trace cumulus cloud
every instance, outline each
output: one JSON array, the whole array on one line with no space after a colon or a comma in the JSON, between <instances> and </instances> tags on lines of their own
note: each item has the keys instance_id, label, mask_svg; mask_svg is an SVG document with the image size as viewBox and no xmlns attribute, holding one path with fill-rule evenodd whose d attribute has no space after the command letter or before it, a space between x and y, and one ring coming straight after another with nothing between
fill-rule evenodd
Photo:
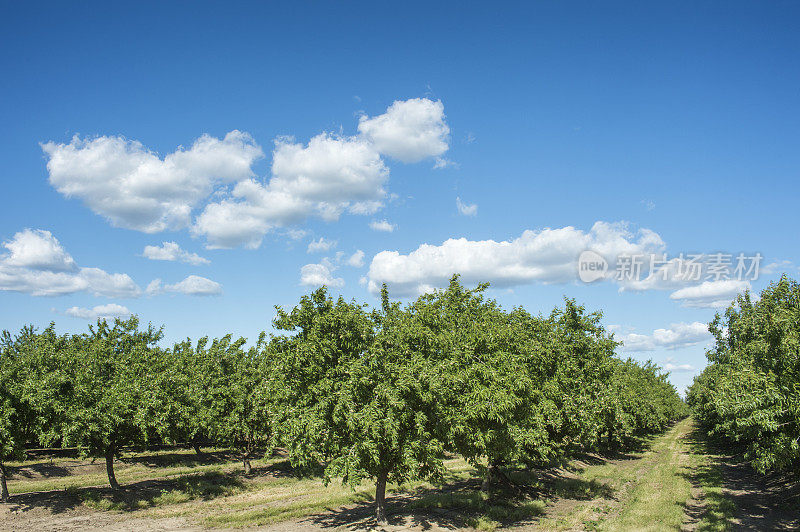
<instances>
[{"instance_id":1,"label":"cumulus cloud","mask_svg":"<svg viewBox=\"0 0 800 532\"><path fill-rule=\"evenodd\" d=\"M272 177L267 184L251 179L237 183L227 198L208 204L198 217L192 232L206 236L210 247L228 248L243 245L250 248L258 248L264 235L274 228L300 222L311 216L317 216L327 221L336 221L343 212L359 215L373 213L382 206L381 200L386 194L383 187L390 173L380 156L368 142L356 137L338 137L326 133L313 137L306 146L285 138L277 140L273 154Z\"/></svg>"},{"instance_id":2,"label":"cumulus cloud","mask_svg":"<svg viewBox=\"0 0 800 532\"><path fill-rule=\"evenodd\" d=\"M48 231L26 229L17 233L12 240L4 243L4 247L9 250L9 254L3 258L3 262L6 266L39 270L60 271L68 272L77 270L77 266L74 260L65 250L55 237Z\"/></svg>"},{"instance_id":3,"label":"cumulus cloud","mask_svg":"<svg viewBox=\"0 0 800 532\"><path fill-rule=\"evenodd\" d=\"M392 224L385 219L381 220L373 220L369 225L370 228L376 231L385 232L393 232L396 227L394 224Z\"/></svg>"},{"instance_id":4,"label":"cumulus cloud","mask_svg":"<svg viewBox=\"0 0 800 532\"><path fill-rule=\"evenodd\" d=\"M461 197L456 197L456 203L459 213L465 216L473 216L477 215L478 208L477 204L469 204L462 202Z\"/></svg>"},{"instance_id":5,"label":"cumulus cloud","mask_svg":"<svg viewBox=\"0 0 800 532\"><path fill-rule=\"evenodd\" d=\"M277 138L272 154L271 177L258 179L252 167L265 153L248 133L233 130L221 139L204 134L187 149L182 147L162 157L139 142L116 136L102 136L86 140L76 136L69 143L43 142L50 184L63 195L76 198L116 226L152 233L189 227L193 234L205 237L208 248L259 247L266 233L275 229L295 225L311 217L335 222L342 214L371 215L383 208L389 171L383 157L388 156L403 162L416 162L427 157L438 158L447 150L449 129L445 121L442 103L423 98L394 102L385 113L374 117L361 116L356 135L320 133L304 144L289 137Z\"/></svg>"},{"instance_id":6,"label":"cumulus cloud","mask_svg":"<svg viewBox=\"0 0 800 532\"><path fill-rule=\"evenodd\" d=\"M328 134L321 134L312 138L305 146L287 139L278 139L273 155L271 188L306 200L344 209L352 202L365 201L374 201L384 196L385 192L382 187L388 176L389 171L374 146L358 137L341 137Z\"/></svg>"},{"instance_id":7,"label":"cumulus cloud","mask_svg":"<svg viewBox=\"0 0 800 532\"><path fill-rule=\"evenodd\" d=\"M425 98L417 98L404 101L395 101L384 114L373 117L361 116L358 129L363 137L371 142L380 153L406 163L418 162L428 157L439 157L448 150L448 138L450 130L445 121L444 107L441 101L435 101Z\"/></svg>"},{"instance_id":8,"label":"cumulus cloud","mask_svg":"<svg viewBox=\"0 0 800 532\"><path fill-rule=\"evenodd\" d=\"M724 308L730 305L733 300L740 294L750 289L750 282L742 280L720 280L718 281L705 281L698 285L685 287L675 291L670 294L670 299L680 302L682 306L692 308Z\"/></svg>"},{"instance_id":9,"label":"cumulus cloud","mask_svg":"<svg viewBox=\"0 0 800 532\"><path fill-rule=\"evenodd\" d=\"M163 242L161 246L153 246L149 245L144 248L143 253L144 257L152 260L177 261L188 263L194 265L208 264L211 262L207 259L202 257L195 253L191 253L182 249L176 242L171 241L169 242Z\"/></svg>"},{"instance_id":10,"label":"cumulus cloud","mask_svg":"<svg viewBox=\"0 0 800 532\"><path fill-rule=\"evenodd\" d=\"M691 372L697 370L693 365L685 363L683 364L677 363L671 358L667 358L665 363L662 366L665 371L674 373L683 372Z\"/></svg>"},{"instance_id":11,"label":"cumulus cloud","mask_svg":"<svg viewBox=\"0 0 800 532\"><path fill-rule=\"evenodd\" d=\"M655 329L651 335L647 335L632 333L624 335L619 338L623 343L622 350L632 352L652 351L658 348L672 350L698 344L710 340L712 337L706 324L699 322L685 323L673 323L669 328L663 328Z\"/></svg>"},{"instance_id":12,"label":"cumulus cloud","mask_svg":"<svg viewBox=\"0 0 800 532\"><path fill-rule=\"evenodd\" d=\"M380 209L386 196L385 185L389 176L389 170L381 156L387 155L403 162L415 162L428 157L437 157L446 151L449 129L444 121L443 104L426 99L393 102L387 112L372 118L362 117L359 123L359 135L345 136L322 133L312 138L305 145L290 138L278 138L273 151L272 178L266 183L249 180L238 183L228 197L208 205L199 216L192 231L207 237L210 247L258 247L264 235L273 228L300 222L309 217L316 216L328 221L335 221L345 212L355 215L371 215ZM387 221L379 230L391 230Z\"/></svg>"},{"instance_id":13,"label":"cumulus cloud","mask_svg":"<svg viewBox=\"0 0 800 532\"><path fill-rule=\"evenodd\" d=\"M116 317L125 318L132 316L130 310L124 306L112 303L112 304L101 305L90 308L85 308L74 306L65 310L65 314L72 317L93 321L99 319L112 319Z\"/></svg>"},{"instance_id":14,"label":"cumulus cloud","mask_svg":"<svg viewBox=\"0 0 800 532\"><path fill-rule=\"evenodd\" d=\"M347 263L349 266L356 267L362 267L365 262L365 254L362 250L358 250L354 253L348 258Z\"/></svg>"},{"instance_id":15,"label":"cumulus cloud","mask_svg":"<svg viewBox=\"0 0 800 532\"><path fill-rule=\"evenodd\" d=\"M309 217L316 216L328 221L337 220L343 212L360 215L373 213L382 206L381 199L387 194L383 187L389 175L389 170L370 144L356 137L336 137L326 133L312 138L305 147L288 139L278 139L273 153L272 178L268 183L261 183L251 179L237 184L229 196L220 201L208 204L198 217L192 232L206 236L210 247L228 248L242 245L249 248L257 248L265 234L274 228L300 222Z\"/></svg>"},{"instance_id":16,"label":"cumulus cloud","mask_svg":"<svg viewBox=\"0 0 800 532\"><path fill-rule=\"evenodd\" d=\"M59 242L49 231L26 229L18 233L9 241L2 243L8 252L0 255L0 290L28 293L35 296L53 296L83 292L87 292L97 296L125 298L138 297L142 291L127 274L109 273L101 269L92 267L79 267Z\"/></svg>"},{"instance_id":17,"label":"cumulus cloud","mask_svg":"<svg viewBox=\"0 0 800 532\"><path fill-rule=\"evenodd\" d=\"M181 281L173 284L163 284L161 279L156 279L150 282L145 292L151 296L160 294L165 292L178 293L186 295L199 296L210 296L222 294L222 286L216 282L204 277L194 275L190 275Z\"/></svg>"},{"instance_id":18,"label":"cumulus cloud","mask_svg":"<svg viewBox=\"0 0 800 532\"><path fill-rule=\"evenodd\" d=\"M313 253L326 252L337 246L338 242L334 240L327 240L321 237L320 239L315 241L311 241L308 245L307 249L307 253Z\"/></svg>"},{"instance_id":19,"label":"cumulus cloud","mask_svg":"<svg viewBox=\"0 0 800 532\"><path fill-rule=\"evenodd\" d=\"M197 295L201 296L216 295L222 294L222 286L218 283L206 278L194 275L190 275L180 282L170 285L165 285L165 290L169 292L175 292L187 295Z\"/></svg>"},{"instance_id":20,"label":"cumulus cloud","mask_svg":"<svg viewBox=\"0 0 800 532\"><path fill-rule=\"evenodd\" d=\"M634 232L624 223L596 222L588 233L570 226L557 229L525 230L520 237L509 241L450 239L439 245L424 244L407 255L394 251L382 251L373 258L367 276L370 291L377 293L384 282L390 287L392 293L398 295L413 295L446 286L450 277L457 272L467 284L488 281L495 286L511 286L536 282L549 283L567 282L577 279L577 260L582 251L592 249L604 257L615 257L626 254L647 254L662 251L665 245L659 235L645 228Z\"/></svg>"},{"instance_id":21,"label":"cumulus cloud","mask_svg":"<svg viewBox=\"0 0 800 532\"><path fill-rule=\"evenodd\" d=\"M82 139L76 136L67 144L51 142L43 143L42 148L48 158L47 166L50 184L63 195L80 199L94 212L108 219L113 225L150 233L184 228L191 224L191 211L214 190L215 185L238 182L253 175L252 164L264 155L262 150L248 134L233 130L221 140L206 134L197 139L189 149L180 148L162 158L138 142L115 136L103 136L92 139Z\"/></svg>"},{"instance_id":22,"label":"cumulus cloud","mask_svg":"<svg viewBox=\"0 0 800 532\"><path fill-rule=\"evenodd\" d=\"M344 285L344 280L341 278L334 277L334 273L336 266L324 258L320 263L312 264L307 264L302 267L300 272L301 278L301 285L318 287L324 285L331 287L340 287Z\"/></svg>"},{"instance_id":23,"label":"cumulus cloud","mask_svg":"<svg viewBox=\"0 0 800 532\"><path fill-rule=\"evenodd\" d=\"M340 267L344 265L352 267L363 267L365 254L362 250L356 250L353 254L348 257L346 253L341 251L337 252L332 258L326 257L322 258L319 263L307 264L302 267L300 272L301 284L308 286L319 286L326 285L330 287L343 287L345 283L343 279L339 277L335 277L335 273Z\"/></svg>"}]
</instances>

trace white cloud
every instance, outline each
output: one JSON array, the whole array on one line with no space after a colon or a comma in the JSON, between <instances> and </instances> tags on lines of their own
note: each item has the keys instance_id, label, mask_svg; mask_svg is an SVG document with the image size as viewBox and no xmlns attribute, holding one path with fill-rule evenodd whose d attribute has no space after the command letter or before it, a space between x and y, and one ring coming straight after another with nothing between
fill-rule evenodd
<instances>
[{"instance_id":1,"label":"white cloud","mask_svg":"<svg viewBox=\"0 0 800 532\"><path fill-rule=\"evenodd\" d=\"M793 272L797 271L797 268L792 261L786 260L782 260L778 261L775 261L768 264L761 268L760 272L761 274L770 275L782 273L787 272Z\"/></svg>"},{"instance_id":2,"label":"white cloud","mask_svg":"<svg viewBox=\"0 0 800 532\"><path fill-rule=\"evenodd\" d=\"M337 246L338 242L335 240L327 240L321 237L320 239L315 241L311 241L308 245L307 249L307 253L311 253L326 252Z\"/></svg>"},{"instance_id":3,"label":"white cloud","mask_svg":"<svg viewBox=\"0 0 800 532\"><path fill-rule=\"evenodd\" d=\"M433 168L436 169L454 168L458 168L459 164L451 160L445 159L447 158L437 157L434 164Z\"/></svg>"},{"instance_id":4,"label":"white cloud","mask_svg":"<svg viewBox=\"0 0 800 532\"><path fill-rule=\"evenodd\" d=\"M163 287L161 279L155 279L150 282L146 288L145 293L149 296L154 296L163 293Z\"/></svg>"},{"instance_id":5,"label":"white cloud","mask_svg":"<svg viewBox=\"0 0 800 532\"><path fill-rule=\"evenodd\" d=\"M458 196L456 199L456 203L459 213L465 216L476 216L477 214L478 208L477 204L467 204L463 202Z\"/></svg>"},{"instance_id":6,"label":"white cloud","mask_svg":"<svg viewBox=\"0 0 800 532\"><path fill-rule=\"evenodd\" d=\"M86 140L76 136L67 144L42 143L52 186L66 196L79 198L92 210L108 219L113 225L151 233L189 227L193 234L205 237L207 248L259 247L268 231L300 223L313 216L335 222L342 214L371 215L383 208L389 171L382 154L408 162L439 156L447 150L448 127L444 120L443 105L424 98L394 102L384 114L371 118L361 116L358 134L351 136L320 133L304 144L285 136L276 140L269 179L257 179L253 171L253 164L264 155L261 147L246 133L231 131L222 140L204 134L188 149L180 148L162 158L138 142L110 135Z\"/></svg>"},{"instance_id":7,"label":"white cloud","mask_svg":"<svg viewBox=\"0 0 800 532\"><path fill-rule=\"evenodd\" d=\"M15 234L14 238L2 244L9 252L0 256L0 291L13 291L27 293L36 296L53 296L83 292L87 292L97 296L126 298L137 297L141 294L141 290L127 274L110 274L99 268L87 267L79 267L58 241L49 231L26 229Z\"/></svg>"},{"instance_id":8,"label":"white cloud","mask_svg":"<svg viewBox=\"0 0 800 532\"><path fill-rule=\"evenodd\" d=\"M165 292L181 293L185 295L200 296L222 295L222 286L218 283L207 278L194 275L190 275L183 280L173 284L162 285L162 281L159 279L152 280L145 291L150 295L156 295Z\"/></svg>"},{"instance_id":9,"label":"white cloud","mask_svg":"<svg viewBox=\"0 0 800 532\"><path fill-rule=\"evenodd\" d=\"M694 366L690 364L676 364L672 358L667 358L666 362L661 367L666 371L674 373L683 372L691 372L697 370Z\"/></svg>"},{"instance_id":10,"label":"white cloud","mask_svg":"<svg viewBox=\"0 0 800 532\"><path fill-rule=\"evenodd\" d=\"M396 226L392 224L385 219L379 221L374 219L369 225L370 228L376 231L385 232L393 232Z\"/></svg>"},{"instance_id":11,"label":"white cloud","mask_svg":"<svg viewBox=\"0 0 800 532\"><path fill-rule=\"evenodd\" d=\"M179 293L186 295L199 296L222 295L222 286L216 282L206 278L194 275L190 275L183 280L173 284L163 284L161 279L156 279L150 282L146 289L146 293L150 296L158 295L166 292Z\"/></svg>"},{"instance_id":12,"label":"white cloud","mask_svg":"<svg viewBox=\"0 0 800 532\"><path fill-rule=\"evenodd\" d=\"M285 235L291 240L295 241L300 240L304 238L308 235L308 230L298 229L289 229L285 231Z\"/></svg>"},{"instance_id":13,"label":"white cloud","mask_svg":"<svg viewBox=\"0 0 800 532\"><path fill-rule=\"evenodd\" d=\"M383 207L385 203L375 200L377 201L361 201L351 204L348 208L348 213L356 215L370 215L375 213ZM395 195L391 194L390 197Z\"/></svg>"},{"instance_id":14,"label":"white cloud","mask_svg":"<svg viewBox=\"0 0 800 532\"><path fill-rule=\"evenodd\" d=\"M76 136L67 144L48 142L41 145L49 159L47 165L51 185L65 196L79 198L94 212L107 218L113 225L150 233L183 228L190 225L192 210L213 191L215 185L235 182L251 177L253 163L264 155L262 150L248 134L233 130L222 139L204 135L198 138L188 150L181 147L162 158L136 141L129 141L122 137L103 136L88 140Z\"/></svg>"},{"instance_id":15,"label":"white cloud","mask_svg":"<svg viewBox=\"0 0 800 532\"><path fill-rule=\"evenodd\" d=\"M633 333L623 335L619 338L623 342L622 351L634 352L651 351L660 348L671 350L692 346L711 339L707 324L700 322L674 323L667 329L662 328L654 330L651 336Z\"/></svg>"},{"instance_id":16,"label":"white cloud","mask_svg":"<svg viewBox=\"0 0 800 532\"><path fill-rule=\"evenodd\" d=\"M228 198L216 203L209 204L197 218L192 230L193 234L205 236L207 240L206 248L230 248L241 246L251 249L258 248L265 234L279 223L280 217L289 222L298 222L302 220L302 213L305 207L289 196L272 193L259 183L253 180L247 180L236 185Z\"/></svg>"},{"instance_id":17,"label":"white cloud","mask_svg":"<svg viewBox=\"0 0 800 532\"><path fill-rule=\"evenodd\" d=\"M344 285L344 280L341 278L336 278L333 273L336 267L324 258L321 263L315 264L307 264L302 267L300 272L301 276L300 284L308 286L320 286L325 285L331 287L340 287Z\"/></svg>"},{"instance_id":18,"label":"white cloud","mask_svg":"<svg viewBox=\"0 0 800 532\"><path fill-rule=\"evenodd\" d=\"M14 239L3 244L11 252L2 260L6 266L43 270L68 272L77 270L77 266L74 260L64 249L55 237L49 231L25 229L15 235Z\"/></svg>"},{"instance_id":19,"label":"white cloud","mask_svg":"<svg viewBox=\"0 0 800 532\"><path fill-rule=\"evenodd\" d=\"M552 283L574 281L577 277L577 259L582 251L591 249L605 257L615 257L626 254L647 254L661 251L665 246L658 234L646 229L631 232L625 223L596 222L588 233L570 226L558 229L528 230L512 241L450 239L437 246L425 244L405 256L396 251L382 251L373 258L368 272L369 288L375 293L385 281L395 295L411 295L446 286L450 277L458 272L465 283L488 281L498 288L535 282Z\"/></svg>"},{"instance_id":20,"label":"white cloud","mask_svg":"<svg viewBox=\"0 0 800 532\"><path fill-rule=\"evenodd\" d=\"M228 248L243 245L250 248L258 248L264 235L273 228L300 222L311 216L317 216L327 221L336 221L343 212L360 215L373 213L382 206L381 200L386 194L383 186L388 178L389 171L378 154L370 144L356 137L337 137L327 134L321 134L311 139L306 147L283 138L278 140L273 154L272 179L264 185L252 179L237 183L228 198L208 205L198 217L192 232L206 236L210 247Z\"/></svg>"},{"instance_id":21,"label":"white cloud","mask_svg":"<svg viewBox=\"0 0 800 532\"><path fill-rule=\"evenodd\" d=\"M354 215L370 215L382 208L389 171L380 155L385 154L407 163L439 155L447 150L446 137L449 129L445 123L442 103L421 99L394 103L385 114L370 119L362 116L359 125L360 135L346 136L323 133L311 138L305 146L287 137L277 139L273 153L272 178L265 184L252 179L238 182L229 195L219 201L210 203L198 217L192 231L206 237L210 248L227 248L241 246L257 249L266 233L275 228L298 223L315 216L327 221L335 221L345 212Z\"/></svg>"},{"instance_id":22,"label":"white cloud","mask_svg":"<svg viewBox=\"0 0 800 532\"><path fill-rule=\"evenodd\" d=\"M699 281L687 280L685 269L689 267L679 257L668 259L666 263L661 264L653 263L651 272L650 257L640 257L640 275L634 275L632 279L626 279L620 282L620 291L673 290L684 287L690 284L694 284ZM701 269L697 277L699 278L704 270ZM700 268L705 268L704 264L700 263ZM633 268L629 264L628 268Z\"/></svg>"},{"instance_id":23,"label":"white cloud","mask_svg":"<svg viewBox=\"0 0 800 532\"><path fill-rule=\"evenodd\" d=\"M208 264L211 262L207 259L202 257L195 253L191 253L182 249L176 242L171 241L169 242L163 242L161 246L146 246L143 251L143 256L152 260L175 261L185 262L193 265Z\"/></svg>"},{"instance_id":24,"label":"white cloud","mask_svg":"<svg viewBox=\"0 0 800 532\"><path fill-rule=\"evenodd\" d=\"M347 265L354 267L361 267L364 265L365 253L361 250L357 250L347 261Z\"/></svg>"},{"instance_id":25,"label":"white cloud","mask_svg":"<svg viewBox=\"0 0 800 532\"><path fill-rule=\"evenodd\" d=\"M406 163L417 162L429 157L439 157L448 150L448 138L450 130L445 121L444 107L441 101L435 101L425 98L417 98L404 101L395 101L384 114L370 118L364 115L360 119L358 129L362 136L373 143L378 152Z\"/></svg>"},{"instance_id":26,"label":"white cloud","mask_svg":"<svg viewBox=\"0 0 800 532\"><path fill-rule=\"evenodd\" d=\"M686 287L675 291L670 295L670 299L678 301L685 307L696 308L724 308L730 305L736 296L750 289L750 282L741 280L721 280L717 281L706 281L698 285Z\"/></svg>"},{"instance_id":27,"label":"white cloud","mask_svg":"<svg viewBox=\"0 0 800 532\"><path fill-rule=\"evenodd\" d=\"M357 137L339 137L324 133L312 138L305 147L286 138L277 140L273 156L271 188L311 201L334 205L347 205L351 202L360 201L372 201L382 198L385 193L382 187L390 172L373 145Z\"/></svg>"},{"instance_id":28,"label":"white cloud","mask_svg":"<svg viewBox=\"0 0 800 532\"><path fill-rule=\"evenodd\" d=\"M64 313L69 316L92 321L99 319L111 319L115 317L128 318L131 314L130 310L124 306L112 303L112 304L101 305L91 308L84 308L75 306L67 309Z\"/></svg>"}]
</instances>

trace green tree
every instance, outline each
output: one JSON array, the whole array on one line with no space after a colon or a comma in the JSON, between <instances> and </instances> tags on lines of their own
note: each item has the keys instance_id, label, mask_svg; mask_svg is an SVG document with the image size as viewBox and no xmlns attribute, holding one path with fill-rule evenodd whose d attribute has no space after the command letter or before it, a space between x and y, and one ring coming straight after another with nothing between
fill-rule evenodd
<instances>
[{"instance_id":1,"label":"green tree","mask_svg":"<svg viewBox=\"0 0 800 532\"><path fill-rule=\"evenodd\" d=\"M449 449L460 454L478 469L485 469L484 487L488 488L504 478L503 465L521 461L530 463L547 461L552 453L541 402L541 380L537 365L540 353L532 337L521 333L523 319L520 313L506 313L492 300L484 300L483 293L488 285L479 285L476 289L468 290L461 285L458 276L453 276L447 289L421 296L411 307L413 320L429 331L435 343L428 362L435 370L442 413L441 422Z\"/></svg>"},{"instance_id":2,"label":"green tree","mask_svg":"<svg viewBox=\"0 0 800 532\"><path fill-rule=\"evenodd\" d=\"M58 336L55 332L55 325L51 323L42 333L36 333L32 326L25 326L15 338L5 330L0 337L0 423L0 482L3 500L8 498L5 461L12 458L21 458L25 444L37 442L48 447L59 440L59 430L63 416L63 398L70 390L68 381L61 371L61 355L74 349L74 341L70 335Z\"/></svg>"},{"instance_id":3,"label":"green tree","mask_svg":"<svg viewBox=\"0 0 800 532\"><path fill-rule=\"evenodd\" d=\"M267 348L266 337L262 334L256 346L248 350L242 348L247 341L243 338L234 341L230 335L209 342L208 338L201 338L194 347L189 340L178 344L172 350L178 385L172 387L172 378L160 387L172 389L166 394L171 405L171 432L198 446L200 442L239 449L246 475L251 472L251 459L256 451L270 445L274 436L273 426L275 413L272 385L273 360Z\"/></svg>"},{"instance_id":4,"label":"green tree","mask_svg":"<svg viewBox=\"0 0 800 532\"><path fill-rule=\"evenodd\" d=\"M305 466L320 461L325 463L325 481L341 476L343 482L355 485L368 477L376 480L376 520L386 522L385 493L387 482L403 482L414 479L439 477L443 470L442 459L444 448L439 432L440 427L435 372L430 363L431 342L427 331L419 326L396 304L390 304L385 292L381 311L367 312L363 306L340 299L334 302L323 288L306 297L289 313L280 310L274 325L281 330L295 332L294 336L274 339L275 351L286 364L283 371L288 409L285 415L285 439L294 463Z\"/></svg>"},{"instance_id":5,"label":"green tree","mask_svg":"<svg viewBox=\"0 0 800 532\"><path fill-rule=\"evenodd\" d=\"M796 468L800 461L800 284L785 276L764 290L757 301L753 301L749 293L739 296L725 312L724 316L718 314L708 327L716 340L713 348L706 353L710 364L688 390L687 399L699 420L711 436L729 444L742 447L754 467L763 472Z\"/></svg>"},{"instance_id":6,"label":"green tree","mask_svg":"<svg viewBox=\"0 0 800 532\"><path fill-rule=\"evenodd\" d=\"M162 427L157 416L152 415L161 408L158 392L154 385L156 370L163 355L156 344L162 338L162 331L151 326L140 331L138 318L134 316L127 320L116 319L111 326L104 320L99 320L96 326L90 326L90 333L75 338L75 349L62 353L62 368L70 382L70 392L63 397L64 413L62 436L65 444L78 446L86 455L105 458L109 484L114 489L119 489L114 470L114 459L125 445L145 445Z\"/></svg>"},{"instance_id":7,"label":"green tree","mask_svg":"<svg viewBox=\"0 0 800 532\"><path fill-rule=\"evenodd\" d=\"M22 391L19 385L22 379L23 366L20 362L19 349L19 344L29 341L30 337L35 335L33 328L25 328L17 338L13 339L7 330L3 332L0 348L0 500L7 503L9 499L9 493L7 485L7 472L5 462L21 457L29 433L28 421L22 398Z\"/></svg>"}]
</instances>

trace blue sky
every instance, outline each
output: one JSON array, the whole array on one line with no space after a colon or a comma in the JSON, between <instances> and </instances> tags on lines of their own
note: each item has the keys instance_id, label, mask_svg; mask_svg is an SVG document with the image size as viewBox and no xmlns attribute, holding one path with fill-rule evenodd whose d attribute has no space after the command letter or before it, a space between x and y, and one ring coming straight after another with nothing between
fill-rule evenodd
<instances>
[{"instance_id":1,"label":"blue sky","mask_svg":"<svg viewBox=\"0 0 800 532\"><path fill-rule=\"evenodd\" d=\"M252 338L269 326L276 305L290 306L324 280L348 298L375 302L370 287L386 281L397 296L436 287L456 269L469 281L493 281L491 295L504 304L546 313L567 296L605 314L605 321L627 345L625 353L667 365L680 389L704 366L705 337L695 324L710 321L722 300L747 287L757 290L784 271L796 277L800 141L798 4L790 2L672 2L659 5L628 2L547 2L503 5L406 3L401 5L289 3L139 3L132 5L8 2L0 19L0 155L3 159L0 234L0 329L56 321L61 330L81 331L96 313L132 313L165 327L168 340L231 333ZM625 283L611 278L620 253L713 254L762 254L760 279ZM577 278L577 260L583 248L599 251L610 264L607 278L586 284Z\"/></svg>"}]
</instances>

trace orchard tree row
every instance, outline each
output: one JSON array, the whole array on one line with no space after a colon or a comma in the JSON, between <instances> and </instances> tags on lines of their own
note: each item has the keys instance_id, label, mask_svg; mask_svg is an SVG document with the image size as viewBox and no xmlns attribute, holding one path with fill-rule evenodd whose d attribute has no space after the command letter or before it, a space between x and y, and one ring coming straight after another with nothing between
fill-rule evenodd
<instances>
[{"instance_id":1,"label":"orchard tree row","mask_svg":"<svg viewBox=\"0 0 800 532\"><path fill-rule=\"evenodd\" d=\"M136 317L109 324L101 320L85 334L59 335L52 324L40 333L27 326L16 337L4 332L0 349L0 460L17 459L28 445L78 447L85 455L105 458L110 486L118 489L113 464L122 449L164 443L185 443L238 449L247 474L251 459L280 446L297 469L323 466L325 483L336 477L353 486L367 478L376 480L376 518L385 520L384 504L386 483L443 478L445 457L456 453L483 472L487 487L505 479L504 471L512 467L540 468L558 462L577 452L623 448L639 437L661 431L685 414L685 405L657 366L615 358L616 341L601 327L601 313L590 313L570 299L548 316L535 316L520 308L507 311L483 295L487 285L469 290L455 276L447 289L427 294L404 306L390 301L384 286L379 309L330 297L324 287L305 297L292 310L277 309L274 335L261 334L254 346L232 338L187 340L168 348L160 347L162 331L151 326L142 329ZM7 497L5 468L0 466L4 501Z\"/></svg>"},{"instance_id":2,"label":"orchard tree row","mask_svg":"<svg viewBox=\"0 0 800 532\"><path fill-rule=\"evenodd\" d=\"M722 317L718 314L709 327L716 340L715 345L707 354L710 364L695 380L687 393L687 399L699 421L713 438L743 451L754 467L762 473L785 470L797 471L800 466L800 285L785 276L764 290L757 302L747 293L738 297Z\"/></svg>"}]
</instances>

